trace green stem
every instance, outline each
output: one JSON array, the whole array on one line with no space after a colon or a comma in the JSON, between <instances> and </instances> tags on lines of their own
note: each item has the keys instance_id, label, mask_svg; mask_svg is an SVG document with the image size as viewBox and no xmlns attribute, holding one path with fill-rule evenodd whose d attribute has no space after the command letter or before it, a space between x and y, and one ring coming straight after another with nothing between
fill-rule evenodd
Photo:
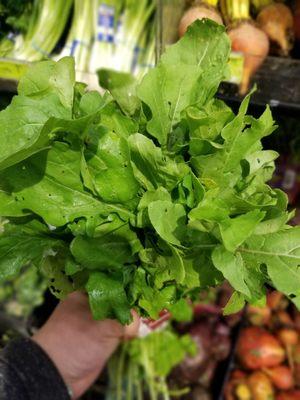
<instances>
[{"instance_id":1,"label":"green stem","mask_svg":"<svg viewBox=\"0 0 300 400\"><path fill-rule=\"evenodd\" d=\"M157 400L157 392L156 390L154 376L153 371L154 369L152 364L151 366L151 360L149 356L148 350L145 344L144 343L141 347L142 354L143 358L143 364L145 372L146 377L145 379L148 385L149 392L150 398L152 400Z\"/></svg>"},{"instance_id":2,"label":"green stem","mask_svg":"<svg viewBox=\"0 0 300 400\"><path fill-rule=\"evenodd\" d=\"M250 19L250 0L225 0L226 16L227 18L231 23L237 21L243 20Z\"/></svg>"},{"instance_id":3,"label":"green stem","mask_svg":"<svg viewBox=\"0 0 300 400\"><path fill-rule=\"evenodd\" d=\"M121 345L121 349L118 362L117 371L117 379L116 377L117 386L116 391L117 391L116 395L116 399L118 400L122 400L123 390L123 382L122 380L124 371L125 351L125 344Z\"/></svg>"},{"instance_id":4,"label":"green stem","mask_svg":"<svg viewBox=\"0 0 300 400\"><path fill-rule=\"evenodd\" d=\"M216 8L218 4L219 0L203 0L203 4L204 3L208 5Z\"/></svg>"},{"instance_id":5,"label":"green stem","mask_svg":"<svg viewBox=\"0 0 300 400\"><path fill-rule=\"evenodd\" d=\"M163 400L170 400L169 392L167 383L165 378L163 377L160 378L160 383L162 391L163 396Z\"/></svg>"},{"instance_id":6,"label":"green stem","mask_svg":"<svg viewBox=\"0 0 300 400\"><path fill-rule=\"evenodd\" d=\"M136 399L139 400L143 400L143 396L142 381L143 380L139 379L139 366L136 364L134 364L134 377L136 392Z\"/></svg>"},{"instance_id":7,"label":"green stem","mask_svg":"<svg viewBox=\"0 0 300 400\"><path fill-rule=\"evenodd\" d=\"M252 3L257 12L261 11L262 9L271 4L275 1L271 0L252 0Z\"/></svg>"},{"instance_id":8,"label":"green stem","mask_svg":"<svg viewBox=\"0 0 300 400\"><path fill-rule=\"evenodd\" d=\"M132 361L129 356L127 371L127 383L126 398L127 400L131 400L133 399L132 395L133 379L133 365Z\"/></svg>"}]
</instances>

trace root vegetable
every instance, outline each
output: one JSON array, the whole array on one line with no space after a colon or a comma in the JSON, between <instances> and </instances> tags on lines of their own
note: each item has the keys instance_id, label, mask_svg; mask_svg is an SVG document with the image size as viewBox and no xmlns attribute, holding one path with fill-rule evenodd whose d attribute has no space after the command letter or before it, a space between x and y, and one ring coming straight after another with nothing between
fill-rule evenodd
<instances>
[{"instance_id":1,"label":"root vegetable","mask_svg":"<svg viewBox=\"0 0 300 400\"><path fill-rule=\"evenodd\" d=\"M296 387L300 387L300 364L295 364L294 369L294 376L296 384Z\"/></svg>"},{"instance_id":2,"label":"root vegetable","mask_svg":"<svg viewBox=\"0 0 300 400\"><path fill-rule=\"evenodd\" d=\"M252 395L252 399L255 400L270 400L274 399L274 389L272 384L270 380L264 373L260 371L255 371L257 372L252 373L248 379L248 384Z\"/></svg>"},{"instance_id":3,"label":"root vegetable","mask_svg":"<svg viewBox=\"0 0 300 400\"><path fill-rule=\"evenodd\" d=\"M280 324L280 325L289 326L293 326L294 324L294 323L290 315L285 311L278 311L276 315L277 319Z\"/></svg>"},{"instance_id":4,"label":"root vegetable","mask_svg":"<svg viewBox=\"0 0 300 400\"><path fill-rule=\"evenodd\" d=\"M300 342L294 347L293 352L293 359L295 363L300 365Z\"/></svg>"},{"instance_id":5,"label":"root vegetable","mask_svg":"<svg viewBox=\"0 0 300 400\"><path fill-rule=\"evenodd\" d=\"M293 352L294 371L294 376L297 388L298 387L300 387L300 342L294 347Z\"/></svg>"},{"instance_id":6,"label":"root vegetable","mask_svg":"<svg viewBox=\"0 0 300 400\"><path fill-rule=\"evenodd\" d=\"M244 329L239 340L237 348L237 354L241 363L245 368L254 370L257 369L274 367L279 365L285 360L285 352L278 340L264 329L257 327L251 327Z\"/></svg>"},{"instance_id":7,"label":"root vegetable","mask_svg":"<svg viewBox=\"0 0 300 400\"><path fill-rule=\"evenodd\" d=\"M179 24L178 32L180 38L184 35L188 28L194 21L198 19L200 20L205 18L210 19L220 24L224 24L222 18L220 14L215 7L214 7L204 2L196 6L193 6L186 11L181 20Z\"/></svg>"},{"instance_id":8,"label":"root vegetable","mask_svg":"<svg viewBox=\"0 0 300 400\"><path fill-rule=\"evenodd\" d=\"M278 333L278 337L281 342L285 347L288 358L289 364L292 370L294 369L293 350L294 348L297 344L299 339L299 335L297 331L293 330L294 329L282 328Z\"/></svg>"},{"instance_id":9,"label":"root vegetable","mask_svg":"<svg viewBox=\"0 0 300 400\"><path fill-rule=\"evenodd\" d=\"M282 328L278 333L278 337L282 343L286 346L293 346L297 345L299 339L299 335L297 331L293 330L294 329Z\"/></svg>"},{"instance_id":10,"label":"root vegetable","mask_svg":"<svg viewBox=\"0 0 300 400\"><path fill-rule=\"evenodd\" d=\"M292 47L292 43L294 23L293 16L291 11L285 4L279 3L272 3L261 10L257 17L257 22L262 30L266 33L269 38L271 42L276 43L280 49L280 53L285 56L287 56Z\"/></svg>"},{"instance_id":11,"label":"root vegetable","mask_svg":"<svg viewBox=\"0 0 300 400\"><path fill-rule=\"evenodd\" d=\"M240 94L244 95L248 92L251 77L258 69L261 66L269 52L269 41L267 35L250 21L243 21L235 27L229 30L228 34L231 40L233 51L243 53L244 57L244 67L242 80L240 86Z\"/></svg>"},{"instance_id":12,"label":"root vegetable","mask_svg":"<svg viewBox=\"0 0 300 400\"><path fill-rule=\"evenodd\" d=\"M274 290L267 295L267 303L270 309L274 311L275 311L281 308L281 303L283 298L283 294L280 292Z\"/></svg>"},{"instance_id":13,"label":"root vegetable","mask_svg":"<svg viewBox=\"0 0 300 400\"><path fill-rule=\"evenodd\" d=\"M277 389L286 390L292 389L294 386L294 380L293 375L290 369L286 366L282 365L277 367L268 369L263 369L266 374L271 380L273 384Z\"/></svg>"},{"instance_id":14,"label":"root vegetable","mask_svg":"<svg viewBox=\"0 0 300 400\"><path fill-rule=\"evenodd\" d=\"M251 400L251 392L249 388L246 384L240 384L238 385L237 386L235 392L238 399L241 400Z\"/></svg>"},{"instance_id":15,"label":"root vegetable","mask_svg":"<svg viewBox=\"0 0 300 400\"><path fill-rule=\"evenodd\" d=\"M262 307L257 307L249 305L247 309L247 315L248 319L252 325L259 326L268 325L270 321L271 317L271 310L268 306Z\"/></svg>"},{"instance_id":16,"label":"root vegetable","mask_svg":"<svg viewBox=\"0 0 300 400\"><path fill-rule=\"evenodd\" d=\"M238 386L244 386L246 383L246 375L243 371L239 370L235 370L232 374L230 379L226 384L224 391L224 395L226 400L236 400L236 390Z\"/></svg>"},{"instance_id":17,"label":"root vegetable","mask_svg":"<svg viewBox=\"0 0 300 400\"><path fill-rule=\"evenodd\" d=\"M241 380L245 378L246 377L246 373L244 371L238 370L234 370L231 376L231 378L237 380Z\"/></svg>"},{"instance_id":18,"label":"root vegetable","mask_svg":"<svg viewBox=\"0 0 300 400\"><path fill-rule=\"evenodd\" d=\"M300 390L293 390L295 391L285 392L280 393L276 396L276 400L300 400Z\"/></svg>"}]
</instances>

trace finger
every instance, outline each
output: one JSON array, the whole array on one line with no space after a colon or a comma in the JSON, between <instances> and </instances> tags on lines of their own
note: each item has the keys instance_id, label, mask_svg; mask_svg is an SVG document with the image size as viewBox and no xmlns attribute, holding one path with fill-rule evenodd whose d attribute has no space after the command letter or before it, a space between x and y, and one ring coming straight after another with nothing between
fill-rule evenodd
<instances>
[{"instance_id":1,"label":"finger","mask_svg":"<svg viewBox=\"0 0 300 400\"><path fill-rule=\"evenodd\" d=\"M140 318L135 310L131 310L131 312L133 319L132 323L129 325L125 326L124 331L124 339L127 340L131 339L137 336L138 334L140 322Z\"/></svg>"}]
</instances>

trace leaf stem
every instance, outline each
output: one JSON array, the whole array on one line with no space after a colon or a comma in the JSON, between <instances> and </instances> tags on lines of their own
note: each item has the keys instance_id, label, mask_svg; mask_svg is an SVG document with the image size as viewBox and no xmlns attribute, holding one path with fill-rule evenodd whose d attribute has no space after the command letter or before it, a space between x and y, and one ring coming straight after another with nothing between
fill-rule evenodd
<instances>
[{"instance_id":1,"label":"leaf stem","mask_svg":"<svg viewBox=\"0 0 300 400\"><path fill-rule=\"evenodd\" d=\"M226 19L228 20L232 23L237 21L250 19L250 0L225 0L225 7L224 13L225 11Z\"/></svg>"},{"instance_id":2,"label":"leaf stem","mask_svg":"<svg viewBox=\"0 0 300 400\"><path fill-rule=\"evenodd\" d=\"M218 1L220 0L203 0L203 4L204 3L212 7L215 7L216 8L218 4Z\"/></svg>"},{"instance_id":3,"label":"leaf stem","mask_svg":"<svg viewBox=\"0 0 300 400\"><path fill-rule=\"evenodd\" d=\"M252 3L257 12L261 11L264 8L273 3L275 2L272 0L252 0Z\"/></svg>"},{"instance_id":4,"label":"leaf stem","mask_svg":"<svg viewBox=\"0 0 300 400\"><path fill-rule=\"evenodd\" d=\"M117 376L116 383L117 381L117 386L116 391L117 389L116 398L118 400L122 400L123 394L123 379L122 381L124 371L125 351L125 344L121 345L121 350L119 356L117 368Z\"/></svg>"}]
</instances>

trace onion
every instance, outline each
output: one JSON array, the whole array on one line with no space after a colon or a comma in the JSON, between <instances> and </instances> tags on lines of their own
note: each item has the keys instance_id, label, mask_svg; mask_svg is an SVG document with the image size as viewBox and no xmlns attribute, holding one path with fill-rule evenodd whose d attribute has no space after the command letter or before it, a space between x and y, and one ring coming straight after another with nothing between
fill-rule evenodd
<instances>
[{"instance_id":1,"label":"onion","mask_svg":"<svg viewBox=\"0 0 300 400\"><path fill-rule=\"evenodd\" d=\"M238 399L241 400L251 400L251 392L249 388L245 383L237 385L236 390L235 388L235 393Z\"/></svg>"},{"instance_id":2,"label":"onion","mask_svg":"<svg viewBox=\"0 0 300 400\"><path fill-rule=\"evenodd\" d=\"M299 335L297 331L293 330L294 329L282 328L278 333L278 337L279 339L285 347L288 358L289 365L293 372L294 368L293 349L297 344L299 339Z\"/></svg>"},{"instance_id":3,"label":"onion","mask_svg":"<svg viewBox=\"0 0 300 400\"><path fill-rule=\"evenodd\" d=\"M217 9L204 3L197 6L194 6L188 9L183 16L179 24L179 28L178 31L180 38L184 35L187 30L187 29L194 21L198 19L200 20L206 18L210 19L220 24L223 24L222 18L220 14L217 10Z\"/></svg>"},{"instance_id":4,"label":"onion","mask_svg":"<svg viewBox=\"0 0 300 400\"><path fill-rule=\"evenodd\" d=\"M294 323L291 317L286 311L281 310L279 311L278 311L276 315L277 319L280 324L280 325L289 326L293 326L294 324Z\"/></svg>"},{"instance_id":5,"label":"onion","mask_svg":"<svg viewBox=\"0 0 300 400\"><path fill-rule=\"evenodd\" d=\"M269 41L267 35L250 21L243 21L236 26L230 29L228 33L232 44L232 50L234 51L243 53L244 57L244 68L242 80L240 87L240 94L245 95L248 91L250 80L252 76L262 64L269 52Z\"/></svg>"},{"instance_id":6,"label":"onion","mask_svg":"<svg viewBox=\"0 0 300 400\"><path fill-rule=\"evenodd\" d=\"M284 328L278 332L278 337L285 346L295 346L298 342L299 336L298 332L292 329Z\"/></svg>"},{"instance_id":7,"label":"onion","mask_svg":"<svg viewBox=\"0 0 300 400\"><path fill-rule=\"evenodd\" d=\"M274 385L277 389L286 390L292 389L294 386L294 382L293 375L290 369L286 366L282 366L284 365L269 369L264 369L264 371L269 377Z\"/></svg>"},{"instance_id":8,"label":"onion","mask_svg":"<svg viewBox=\"0 0 300 400\"><path fill-rule=\"evenodd\" d=\"M285 352L277 339L264 329L257 327L250 327L243 330L237 346L237 354L241 363L245 368L254 370L257 369L274 367L279 365L285 360Z\"/></svg>"},{"instance_id":9,"label":"onion","mask_svg":"<svg viewBox=\"0 0 300 400\"><path fill-rule=\"evenodd\" d=\"M262 307L258 307L250 305L247 308L247 315L248 319L252 325L259 326L267 325L270 323L271 317L271 310L268 306Z\"/></svg>"},{"instance_id":10,"label":"onion","mask_svg":"<svg viewBox=\"0 0 300 400\"><path fill-rule=\"evenodd\" d=\"M275 311L281 308L281 303L283 298L283 294L280 292L274 290L274 291L268 293L267 296L267 302L268 306L270 309Z\"/></svg>"},{"instance_id":11,"label":"onion","mask_svg":"<svg viewBox=\"0 0 300 400\"><path fill-rule=\"evenodd\" d=\"M269 400L274 398L274 389L272 384L270 380L264 373L260 371L255 371L257 372L252 373L248 379L248 383L252 396L252 400Z\"/></svg>"},{"instance_id":12,"label":"onion","mask_svg":"<svg viewBox=\"0 0 300 400\"><path fill-rule=\"evenodd\" d=\"M300 398L300 390L293 390L295 391L283 392L279 393L276 397L276 400L299 400Z\"/></svg>"},{"instance_id":13,"label":"onion","mask_svg":"<svg viewBox=\"0 0 300 400\"><path fill-rule=\"evenodd\" d=\"M275 43L279 46L281 54L287 56L292 46L293 31L294 25L294 21L293 16L291 11L285 4L279 3L273 3L263 8L260 12L257 17L257 21L261 29L266 33L269 38L271 42Z\"/></svg>"}]
</instances>

